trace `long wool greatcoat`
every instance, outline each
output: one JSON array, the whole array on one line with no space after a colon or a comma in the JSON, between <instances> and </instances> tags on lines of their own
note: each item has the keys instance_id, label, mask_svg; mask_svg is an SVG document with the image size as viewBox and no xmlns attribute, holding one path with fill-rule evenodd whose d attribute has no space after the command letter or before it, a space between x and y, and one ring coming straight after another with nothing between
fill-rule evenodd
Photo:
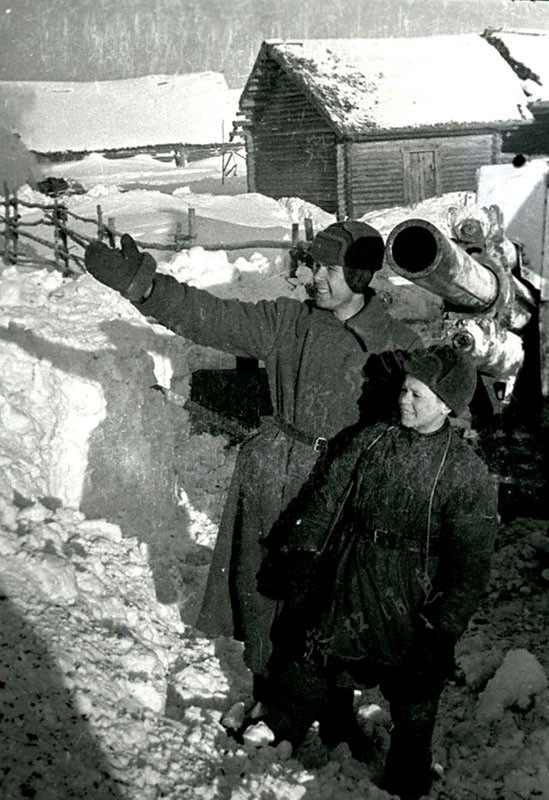
<instances>
[{"instance_id":1,"label":"long wool greatcoat","mask_svg":"<svg viewBox=\"0 0 549 800\"><path fill-rule=\"evenodd\" d=\"M219 299L206 292L180 283L170 276L156 275L152 295L136 308L170 329L196 343L265 362L274 413L311 437L331 438L342 429L356 422L359 415L358 402L363 390L363 369L369 356L390 351L410 350L422 343L407 325L390 317L372 291L363 310L344 323L328 311L287 298L255 303ZM211 636L230 635L245 642L244 662L256 673L264 672L272 648L269 634L277 603L257 592L255 579L266 549L261 541L290 500L297 494L319 456L312 446L292 438L273 423L266 422L240 449L226 503L208 577L204 600L197 626Z\"/></svg>"},{"instance_id":2,"label":"long wool greatcoat","mask_svg":"<svg viewBox=\"0 0 549 800\"><path fill-rule=\"evenodd\" d=\"M398 425L375 425L364 429L331 465L294 520L286 550L322 554L319 569L323 585L306 589L308 614L300 622L307 649L318 647L323 654L349 661L364 659L388 665L400 665L408 654L415 632L427 625L451 641L457 641L475 610L487 582L498 519L496 485L483 462L447 422L441 430L425 435ZM289 625L293 617L284 611Z\"/></svg>"}]
</instances>

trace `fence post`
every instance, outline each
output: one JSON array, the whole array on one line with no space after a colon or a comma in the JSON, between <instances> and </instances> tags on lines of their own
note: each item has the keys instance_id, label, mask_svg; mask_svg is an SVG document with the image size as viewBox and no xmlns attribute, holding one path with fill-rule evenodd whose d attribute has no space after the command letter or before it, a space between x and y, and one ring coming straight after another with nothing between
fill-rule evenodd
<instances>
[{"instance_id":1,"label":"fence post","mask_svg":"<svg viewBox=\"0 0 549 800\"><path fill-rule=\"evenodd\" d=\"M69 261L68 242L66 229L68 220L68 215L66 206L62 203L57 205L58 219L58 235L61 254L61 258L64 268L63 275L67 276L71 274Z\"/></svg>"},{"instance_id":2,"label":"fence post","mask_svg":"<svg viewBox=\"0 0 549 800\"><path fill-rule=\"evenodd\" d=\"M182 222L180 221L179 220L176 224L175 240L176 250L179 250L179 244L181 239L182 231Z\"/></svg>"},{"instance_id":3,"label":"fence post","mask_svg":"<svg viewBox=\"0 0 549 800\"><path fill-rule=\"evenodd\" d=\"M54 226L54 257L56 266L59 266L59 235L58 230L59 226L58 213L58 200L54 198L53 220Z\"/></svg>"},{"instance_id":4,"label":"fence post","mask_svg":"<svg viewBox=\"0 0 549 800\"><path fill-rule=\"evenodd\" d=\"M314 237L313 224L312 219L307 217L304 220L306 240L311 242Z\"/></svg>"},{"instance_id":5,"label":"fence post","mask_svg":"<svg viewBox=\"0 0 549 800\"><path fill-rule=\"evenodd\" d=\"M16 189L14 192L12 204L13 213L11 230L12 236L12 263L16 264L18 260L19 225L19 221L20 217L18 207L18 199Z\"/></svg>"},{"instance_id":6,"label":"fence post","mask_svg":"<svg viewBox=\"0 0 549 800\"><path fill-rule=\"evenodd\" d=\"M98 204L96 207L97 217L97 237L100 242L104 237L103 219L101 205Z\"/></svg>"},{"instance_id":7,"label":"fence post","mask_svg":"<svg viewBox=\"0 0 549 800\"><path fill-rule=\"evenodd\" d=\"M299 265L299 260L297 251L297 247L299 239L299 222L293 222L291 228L291 237L292 247L289 252L290 258L289 278L295 278L297 273L297 269Z\"/></svg>"},{"instance_id":8,"label":"fence post","mask_svg":"<svg viewBox=\"0 0 549 800\"><path fill-rule=\"evenodd\" d=\"M225 160L225 139L224 124L223 120L221 124L222 132L221 157L221 164L222 168L221 173L222 171L221 180L223 186L225 183L225 171L226 167Z\"/></svg>"},{"instance_id":9,"label":"fence post","mask_svg":"<svg viewBox=\"0 0 549 800\"><path fill-rule=\"evenodd\" d=\"M63 275L67 276L71 274L69 262L69 254L68 252L66 227L68 216L66 206L54 198L54 209L53 213L54 231L54 250L55 264L63 266Z\"/></svg>"},{"instance_id":10,"label":"fence post","mask_svg":"<svg viewBox=\"0 0 549 800\"><path fill-rule=\"evenodd\" d=\"M109 243L112 248L116 248L115 233L115 217L109 217L107 221L107 234L109 241Z\"/></svg>"},{"instance_id":11,"label":"fence post","mask_svg":"<svg viewBox=\"0 0 549 800\"><path fill-rule=\"evenodd\" d=\"M188 208L188 234L189 242L192 244L196 238L196 216L194 208Z\"/></svg>"}]
</instances>

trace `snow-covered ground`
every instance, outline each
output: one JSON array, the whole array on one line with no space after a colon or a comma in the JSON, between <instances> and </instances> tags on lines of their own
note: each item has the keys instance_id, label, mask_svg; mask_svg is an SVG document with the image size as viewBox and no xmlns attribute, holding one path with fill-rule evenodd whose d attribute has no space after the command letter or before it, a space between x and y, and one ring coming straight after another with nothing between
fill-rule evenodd
<instances>
[{"instance_id":1,"label":"snow-covered ground","mask_svg":"<svg viewBox=\"0 0 549 800\"><path fill-rule=\"evenodd\" d=\"M240 645L229 640L206 641L193 626L236 452L226 436L195 432L187 402L192 370L232 366L232 358L181 339L147 320L121 298L86 275L71 279L43 267L3 266L0 275L0 691L0 796L2 800L80 798L256 800L382 800L389 797L372 783L379 765L355 762L345 745L327 752L313 729L300 754L269 746L267 732L257 728L240 747L226 735L220 720L227 710L248 698L251 680L240 659ZM445 774L429 796L443 800L549 800L548 584L539 570L539 553L549 552L549 522L521 518L501 528L490 591L457 650L465 681L445 690L435 737L435 755ZM197 211L198 243L289 237L291 223L310 215L317 230L334 218L293 198L277 201L257 195L233 194L221 184L219 158L179 168L142 157L115 162L93 156L83 161L55 166L56 174L81 182L89 192L69 197L69 209L85 217L100 203L105 217L115 216L117 228L146 241L167 241L189 205ZM161 269L220 294L253 300L283 294L303 299L307 269L290 278L285 249L210 253L199 246L173 257L157 251ZM444 228L448 207L471 199L453 194L410 208L377 212L369 217L385 233L405 217L424 216ZM440 306L424 293L415 294L385 272L378 279L378 290L391 296L394 313L423 317L436 315ZM357 696L357 713L384 753L390 732L386 703L375 692Z\"/></svg>"},{"instance_id":2,"label":"snow-covered ground","mask_svg":"<svg viewBox=\"0 0 549 800\"><path fill-rule=\"evenodd\" d=\"M122 159L108 158L99 153L93 153L78 161L59 163L54 162L43 166L45 175L52 175L78 181L88 190L93 189L95 195L100 196L105 190L101 187L113 186L122 191L135 187L136 184L168 193L172 193L176 189L197 185L202 192L229 194L246 192L246 176L244 155L239 151L239 155L235 156L236 173L227 178L224 185L221 179L221 160L219 156L192 161L184 167L176 167L173 160L165 160L146 154L137 155Z\"/></svg>"}]
</instances>

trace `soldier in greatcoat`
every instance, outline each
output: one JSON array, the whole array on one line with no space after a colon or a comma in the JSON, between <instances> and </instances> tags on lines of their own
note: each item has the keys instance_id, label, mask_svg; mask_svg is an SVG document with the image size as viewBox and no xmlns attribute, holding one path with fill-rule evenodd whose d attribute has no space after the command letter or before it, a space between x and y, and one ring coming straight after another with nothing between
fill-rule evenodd
<instances>
[{"instance_id":1,"label":"soldier in greatcoat","mask_svg":"<svg viewBox=\"0 0 549 800\"><path fill-rule=\"evenodd\" d=\"M240 448L219 531L197 627L211 636L232 636L244 642L244 661L254 675L254 701L262 701L262 688L271 651L270 630L277 602L257 592L256 575L265 551L262 539L306 479L329 440L342 429L358 421L360 400L363 413L371 413L373 408L364 408L364 371L373 355L383 360L377 379L383 404L388 405L389 397L383 397L383 373L393 375L386 353L408 351L422 343L410 327L389 315L369 285L373 275L382 265L385 245L379 232L366 223L349 221L332 224L315 236L307 257L313 269L314 300L301 302L288 298L253 303L220 298L156 271L156 263L150 254L140 252L129 235L122 235L120 251L96 241L86 249L86 269L99 280L124 294L140 312L193 342L264 362L274 412ZM353 694L347 693L345 703L349 709ZM339 694L334 705L341 707L343 697Z\"/></svg>"}]
</instances>

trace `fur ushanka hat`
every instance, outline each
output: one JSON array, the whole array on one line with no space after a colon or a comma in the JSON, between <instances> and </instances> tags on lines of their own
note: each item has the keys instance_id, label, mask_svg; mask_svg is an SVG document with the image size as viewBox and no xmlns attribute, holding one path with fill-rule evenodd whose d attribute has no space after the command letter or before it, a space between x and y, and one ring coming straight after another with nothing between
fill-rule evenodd
<instances>
[{"instance_id":1,"label":"fur ushanka hat","mask_svg":"<svg viewBox=\"0 0 549 800\"><path fill-rule=\"evenodd\" d=\"M374 228L366 223L353 220L334 223L318 233L313 240L308 254L313 261L326 266L335 265L344 267L344 273L345 281L352 291L359 294L364 293L371 281L373 273L382 268L385 248L384 240L379 232Z\"/></svg>"},{"instance_id":2,"label":"fur ushanka hat","mask_svg":"<svg viewBox=\"0 0 549 800\"><path fill-rule=\"evenodd\" d=\"M477 379L477 372L471 357L449 345L440 344L413 351L404 366L405 372L423 382L457 415L464 412L472 399L475 391Z\"/></svg>"}]
</instances>

